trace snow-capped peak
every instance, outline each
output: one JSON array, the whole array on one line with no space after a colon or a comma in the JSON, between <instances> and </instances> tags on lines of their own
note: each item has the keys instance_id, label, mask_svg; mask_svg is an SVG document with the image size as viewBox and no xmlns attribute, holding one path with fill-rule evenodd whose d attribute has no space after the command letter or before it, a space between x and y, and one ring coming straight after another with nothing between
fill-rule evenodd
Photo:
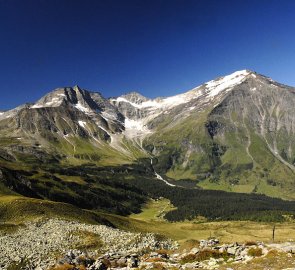
<instances>
[{"instance_id":1,"label":"snow-capped peak","mask_svg":"<svg viewBox=\"0 0 295 270\"><path fill-rule=\"evenodd\" d=\"M124 98L129 101L137 104L141 104L141 103L149 100L149 99L137 92L133 91L121 96L123 98Z\"/></svg>"},{"instance_id":2,"label":"snow-capped peak","mask_svg":"<svg viewBox=\"0 0 295 270\"><path fill-rule=\"evenodd\" d=\"M250 74L251 72L247 70L240 70L242 71L238 71L226 76L219 78L215 80L210 81L205 84L207 89L209 90L209 96L212 97L216 96L217 95L224 90L228 89L242 82L246 77L246 76Z\"/></svg>"},{"instance_id":3,"label":"snow-capped peak","mask_svg":"<svg viewBox=\"0 0 295 270\"><path fill-rule=\"evenodd\" d=\"M83 90L77 85L73 87L58 88L48 94L35 103L31 108L56 107L60 106L64 101L69 102L67 103L71 104L77 109L84 112L85 113L91 113L98 108L93 108L91 107L95 107L94 103L91 99L88 92L84 90ZM93 106L90 105L91 101Z\"/></svg>"},{"instance_id":4,"label":"snow-capped peak","mask_svg":"<svg viewBox=\"0 0 295 270\"><path fill-rule=\"evenodd\" d=\"M193 89L185 93L165 98L148 99L144 97L139 99L139 93L132 93L128 95L124 95L117 98L110 99L110 101L127 115L125 119L125 135L132 137L145 136L151 132L147 127L149 122L154 118L163 113L168 113L169 110L179 105L188 103L195 99L199 98L200 104L207 102L217 96L223 95L229 91L235 86L244 81L251 72L247 70L241 70L226 76L215 79ZM194 110L195 106L191 107L187 110ZM133 110L143 111L143 113L134 111Z\"/></svg>"},{"instance_id":5,"label":"snow-capped peak","mask_svg":"<svg viewBox=\"0 0 295 270\"><path fill-rule=\"evenodd\" d=\"M166 110L174 107L181 104L186 103L190 101L203 95L210 98L216 96L222 92L229 90L236 85L242 82L251 72L247 70L241 70L228 75L208 82L189 91L185 93L165 98L145 99L144 101L138 102L131 100L126 96L122 96L115 99L111 99L111 103L112 102L116 104L123 102L128 103L134 107L140 109L147 109L152 110L161 109ZM205 89L205 91L201 91Z\"/></svg>"}]
</instances>

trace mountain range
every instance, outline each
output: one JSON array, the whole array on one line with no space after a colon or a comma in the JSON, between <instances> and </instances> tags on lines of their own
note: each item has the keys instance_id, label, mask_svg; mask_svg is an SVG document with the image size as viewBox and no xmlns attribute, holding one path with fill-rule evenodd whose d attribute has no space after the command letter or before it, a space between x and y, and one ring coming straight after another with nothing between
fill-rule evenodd
<instances>
[{"instance_id":1,"label":"mountain range","mask_svg":"<svg viewBox=\"0 0 295 270\"><path fill-rule=\"evenodd\" d=\"M281 84L267 77L248 70L242 70L229 75L212 80L182 94L170 97L150 99L136 92L132 92L119 97L105 98L101 93L88 91L77 86L57 88L34 103L28 103L8 111L0 111L0 186L3 194L17 193L28 196L71 202L68 198L64 200L64 195L56 197L54 188L59 188L65 195L67 187L61 187L61 180L79 185L84 181L77 172L73 175L69 172L58 172L56 168L99 168L108 172L104 179L115 179L114 172L123 172L134 166L148 179L156 179L167 185L181 188L220 190L231 192L259 194L291 200L295 198L295 88ZM106 181L109 191L118 188ZM139 200L138 192L129 191ZM136 177L130 171L127 178ZM53 186L52 179L58 180ZM90 187L88 192L94 192Z\"/></svg>"}]
</instances>

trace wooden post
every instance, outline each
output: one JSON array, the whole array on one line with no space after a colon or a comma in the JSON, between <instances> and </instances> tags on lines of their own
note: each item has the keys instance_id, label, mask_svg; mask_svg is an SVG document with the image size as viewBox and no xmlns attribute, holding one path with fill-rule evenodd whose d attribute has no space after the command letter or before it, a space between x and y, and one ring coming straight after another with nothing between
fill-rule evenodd
<instances>
[{"instance_id":1,"label":"wooden post","mask_svg":"<svg viewBox=\"0 0 295 270\"><path fill-rule=\"evenodd\" d=\"M274 243L275 235L275 231L276 227L274 224L272 231L272 240Z\"/></svg>"}]
</instances>

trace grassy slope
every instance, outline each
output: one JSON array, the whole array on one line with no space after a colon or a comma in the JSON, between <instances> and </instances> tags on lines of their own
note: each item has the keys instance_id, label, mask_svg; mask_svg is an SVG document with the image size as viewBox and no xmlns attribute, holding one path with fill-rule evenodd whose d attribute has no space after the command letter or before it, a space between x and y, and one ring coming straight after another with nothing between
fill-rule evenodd
<instances>
[{"instance_id":1,"label":"grassy slope","mask_svg":"<svg viewBox=\"0 0 295 270\"><path fill-rule=\"evenodd\" d=\"M245 264L234 264L234 263L221 266L217 269L224 270L232 269L237 270L247 270L251 269L260 270L270 269L275 270L283 270L281 269L289 270L294 269L294 262L295 258L294 254L286 253L270 252L267 256L263 257L260 257L256 258L249 262Z\"/></svg>"},{"instance_id":2,"label":"grassy slope","mask_svg":"<svg viewBox=\"0 0 295 270\"><path fill-rule=\"evenodd\" d=\"M166 200L161 200L156 202L152 201L145 206L142 213L135 215L131 215L130 218L115 217L115 216L109 218L114 224L118 224L122 227L131 228L142 231L150 231L162 234L182 242L192 239L198 240L210 237L216 237L223 242L241 242L253 240L268 242L271 242L273 224L269 223L263 223L243 221L206 222L203 218L199 218L193 221L188 221L171 223L156 217L169 205ZM289 241L292 236L295 232L295 222L286 222L282 223L276 224L276 241Z\"/></svg>"},{"instance_id":3,"label":"grassy slope","mask_svg":"<svg viewBox=\"0 0 295 270\"><path fill-rule=\"evenodd\" d=\"M268 148L264 139L249 127L251 125L243 123L233 114L230 119L218 119L225 125L232 128L218 136L212 140L209 135L205 127L208 120L209 110L195 115L191 115L183 120L179 121L174 121L170 118L161 123L156 134L148 138L145 143L147 147L154 146L158 151L158 163L154 166L158 172L165 173L167 177L177 180L186 179L195 180L198 186L207 189L223 190L231 192L258 193L264 194L273 197L278 197L291 200L295 198L295 192L294 183L295 173L275 157ZM214 143L226 149L224 154L221 153L219 158L214 155ZM279 138L279 144L286 145L282 142L288 139ZM212 175L208 178L203 175L209 172ZM191 145L198 146L192 149ZM250 145L247 144L250 137Z\"/></svg>"},{"instance_id":4,"label":"grassy slope","mask_svg":"<svg viewBox=\"0 0 295 270\"><path fill-rule=\"evenodd\" d=\"M205 129L205 124L207 112L204 112L196 117L196 115L192 115L183 121L171 119L169 117L159 125L157 132L146 140L145 144L153 146L161 151L158 156L158 164L154 165L159 172L165 172L167 176L177 180L182 179L189 179L196 180L196 174L206 172L211 168L212 163L209 156L200 151L192 151L186 158L187 148L187 144L194 145L198 145L200 149L207 150L210 154L210 149L212 145L212 142L208 136ZM173 163L166 171L165 168L169 162ZM183 166L186 161L187 165ZM174 156L174 160L170 159ZM173 125L170 125L172 121Z\"/></svg>"},{"instance_id":5,"label":"grassy slope","mask_svg":"<svg viewBox=\"0 0 295 270\"><path fill-rule=\"evenodd\" d=\"M76 220L80 222L95 224L112 224L119 228L133 231L146 232L152 232L160 234L182 242L192 239L200 240L210 237L217 237L224 242L258 240L267 242L271 240L272 228L273 224L269 224L252 222L227 222L207 222L200 218L196 220L172 223L166 221L161 218L163 212L172 209L172 207L167 200L153 201L149 202L140 214L134 214L129 217L125 217L92 211L82 210L69 204L52 202L50 201L27 198L19 196L0 196L0 220L5 223L0 226L2 227L8 224L22 224L23 222L42 218L62 218L68 220ZM288 241L295 232L295 224L290 222L276 224L276 241Z\"/></svg>"},{"instance_id":6,"label":"grassy slope","mask_svg":"<svg viewBox=\"0 0 295 270\"><path fill-rule=\"evenodd\" d=\"M217 182L209 178L197 184L199 186L206 189L213 189L234 192L241 192L250 193L252 192L264 194L271 197L277 197L291 200L295 198L293 185L294 173L277 159L273 156L260 136L259 136L253 132L251 134L251 144L249 148L249 151L254 160L252 169L239 169L239 167L249 164L250 159L244 148L241 147L241 144L235 148L235 143L231 142L232 148L221 158L222 162L221 168L223 168ZM229 138L233 138L230 135ZM232 139L233 142L236 139Z\"/></svg>"},{"instance_id":7,"label":"grassy slope","mask_svg":"<svg viewBox=\"0 0 295 270\"><path fill-rule=\"evenodd\" d=\"M76 220L82 222L94 224L102 223L103 224L110 224L97 213L86 210L81 209L70 204L64 203L54 202L46 200L42 200L29 198L21 196L11 195L0 195L0 218L1 222L19 224L23 222L34 220L40 218L61 218L67 220Z\"/></svg>"},{"instance_id":8,"label":"grassy slope","mask_svg":"<svg viewBox=\"0 0 295 270\"><path fill-rule=\"evenodd\" d=\"M164 215L168 212L176 208L171 204L169 200L162 198L164 199L155 200L151 200L146 203L143 207L143 211L142 212L138 214L134 214L130 215L130 218L133 218L145 221L145 220L156 221L164 221Z\"/></svg>"}]
</instances>

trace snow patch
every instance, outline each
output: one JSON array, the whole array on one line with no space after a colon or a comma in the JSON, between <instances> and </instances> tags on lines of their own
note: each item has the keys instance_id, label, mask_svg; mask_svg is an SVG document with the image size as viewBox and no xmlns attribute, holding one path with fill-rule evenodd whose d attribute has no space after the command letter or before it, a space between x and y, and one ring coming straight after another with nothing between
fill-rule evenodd
<instances>
[{"instance_id":1,"label":"snow patch","mask_svg":"<svg viewBox=\"0 0 295 270\"><path fill-rule=\"evenodd\" d=\"M120 103L118 102L123 102L128 103L134 107L139 108L143 108L143 105L141 104L137 104L130 101L122 97L118 97L117 99L111 99L111 101L115 102L113 101Z\"/></svg>"},{"instance_id":2,"label":"snow patch","mask_svg":"<svg viewBox=\"0 0 295 270\"><path fill-rule=\"evenodd\" d=\"M108 113L109 112L103 111L101 114L101 115L106 121L111 120L116 120L116 116Z\"/></svg>"},{"instance_id":3,"label":"snow patch","mask_svg":"<svg viewBox=\"0 0 295 270\"><path fill-rule=\"evenodd\" d=\"M134 120L126 118L125 121L125 128L128 129L135 129L141 131L146 131L148 130L146 126L144 125L144 121L140 120Z\"/></svg>"},{"instance_id":4,"label":"snow patch","mask_svg":"<svg viewBox=\"0 0 295 270\"><path fill-rule=\"evenodd\" d=\"M209 97L214 97L219 94L223 91L225 90L229 90L236 85L242 82L246 77L246 76L250 74L250 72L246 70L241 70L243 71L238 71L233 73L233 74L223 77L219 79L210 81L207 84L206 82L206 87L209 91Z\"/></svg>"},{"instance_id":5,"label":"snow patch","mask_svg":"<svg viewBox=\"0 0 295 270\"><path fill-rule=\"evenodd\" d=\"M92 111L92 110L86 107L79 102L75 105L74 106L74 107L83 112L87 113L91 113Z\"/></svg>"},{"instance_id":6,"label":"snow patch","mask_svg":"<svg viewBox=\"0 0 295 270\"><path fill-rule=\"evenodd\" d=\"M51 107L56 107L60 106L61 103L63 99L59 97L54 97L49 101L45 102L44 104L40 103L37 103L30 107L32 108L36 108Z\"/></svg>"},{"instance_id":7,"label":"snow patch","mask_svg":"<svg viewBox=\"0 0 295 270\"><path fill-rule=\"evenodd\" d=\"M181 104L189 102L192 98L197 98L202 93L198 93L190 91L189 92L182 94L176 95L174 96L161 99L160 98L152 100L145 101L140 104L137 104L127 100L126 98L120 97L116 99L111 99L112 102L118 102L116 103L123 102L128 103L134 107L140 109L156 110L159 109L165 110L170 109ZM197 88L193 89L196 90Z\"/></svg>"},{"instance_id":8,"label":"snow patch","mask_svg":"<svg viewBox=\"0 0 295 270\"><path fill-rule=\"evenodd\" d=\"M4 112L1 112L0 114L0 118L1 120L6 119L12 117L13 117L17 114L18 110L14 109Z\"/></svg>"},{"instance_id":9,"label":"snow patch","mask_svg":"<svg viewBox=\"0 0 295 270\"><path fill-rule=\"evenodd\" d=\"M82 128L86 129L86 122L84 121L79 120L78 123Z\"/></svg>"},{"instance_id":10,"label":"snow patch","mask_svg":"<svg viewBox=\"0 0 295 270\"><path fill-rule=\"evenodd\" d=\"M55 97L50 101L45 103L45 106L59 105L61 101L59 98Z\"/></svg>"},{"instance_id":11,"label":"snow patch","mask_svg":"<svg viewBox=\"0 0 295 270\"><path fill-rule=\"evenodd\" d=\"M152 132L151 129L150 131L146 125L148 123L148 119L150 118L145 118L136 120L125 118L125 129L124 134L125 136L130 138L143 137L147 135Z\"/></svg>"},{"instance_id":12,"label":"snow patch","mask_svg":"<svg viewBox=\"0 0 295 270\"><path fill-rule=\"evenodd\" d=\"M44 107L44 106L36 104L30 107L31 108L40 108Z\"/></svg>"}]
</instances>

